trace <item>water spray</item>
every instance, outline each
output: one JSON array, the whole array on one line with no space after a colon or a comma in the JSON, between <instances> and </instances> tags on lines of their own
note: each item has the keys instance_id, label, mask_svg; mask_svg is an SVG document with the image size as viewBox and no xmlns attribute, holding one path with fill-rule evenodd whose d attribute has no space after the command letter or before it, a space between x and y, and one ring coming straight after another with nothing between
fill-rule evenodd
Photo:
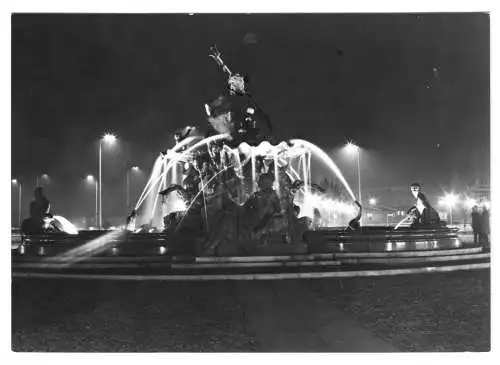
<instances>
[{"instance_id":1,"label":"water spray","mask_svg":"<svg viewBox=\"0 0 500 365\"><path fill-rule=\"evenodd\" d=\"M205 187L209 185L216 177L230 168L234 166L230 165L218 172L204 184L203 183L202 187L198 193L196 194L187 207L184 214L179 222L177 226L180 226L181 222L182 222L196 200L203 191L204 191Z\"/></svg>"},{"instance_id":2,"label":"water spray","mask_svg":"<svg viewBox=\"0 0 500 365\"><path fill-rule=\"evenodd\" d=\"M306 148L310 149L313 152L332 170L342 183L354 201L356 201L355 195L347 182L344 177L340 170L330 157L320 148L314 144L310 142L300 139L292 139L290 142L294 145L302 145Z\"/></svg>"}]
</instances>

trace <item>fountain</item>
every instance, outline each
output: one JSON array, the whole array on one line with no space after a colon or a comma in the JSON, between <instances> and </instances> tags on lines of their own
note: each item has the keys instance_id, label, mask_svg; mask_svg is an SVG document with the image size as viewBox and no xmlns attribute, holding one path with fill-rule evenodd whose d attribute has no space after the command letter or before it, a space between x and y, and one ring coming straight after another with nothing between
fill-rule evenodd
<instances>
[{"instance_id":1,"label":"fountain","mask_svg":"<svg viewBox=\"0 0 500 365\"><path fill-rule=\"evenodd\" d=\"M245 77L232 71L225 63L216 47L211 47L210 54L227 77L228 92L205 105L208 122L208 132L203 136L180 138L178 133L174 147L160 154L155 163L149 180L134 209L138 214L137 219L126 227L132 232L164 232L182 248L191 245L188 251L196 255L219 255L223 252L237 254L254 254L264 251L266 247L286 246L287 250L307 250L307 241L324 234L311 232L337 232L338 237L361 232L367 237L368 227L359 227L362 209L348 183L335 163L321 148L301 138L277 143L269 120L252 98L246 88ZM347 201L327 195L312 181L311 164L312 159L320 162L331 176L340 182L352 201ZM358 217L351 221L358 211Z\"/></svg>"},{"instance_id":2,"label":"fountain","mask_svg":"<svg viewBox=\"0 0 500 365\"><path fill-rule=\"evenodd\" d=\"M26 237L17 255L25 256L31 252L48 259L57 268L75 265L86 265L87 260L103 259L99 265L137 265L142 269L166 264L165 257L211 258L238 257L265 257L279 255L335 255L346 252L375 252L456 249L461 247L456 230L441 226L409 227L362 227L358 224L363 210L346 179L334 161L322 149L311 142L301 139L294 139L278 142L269 119L253 99L246 88L245 76L232 72L224 62L216 47L212 47L209 54L223 71L227 78L228 92L205 105L208 123L205 134L200 135L201 127L187 127L181 132L175 134L175 144L159 154L153 165L151 174L126 222L126 228L115 234L108 232L81 232L76 238L49 234ZM310 160L320 163L328 174L343 186L347 199L326 193L324 189L313 182Z\"/></svg>"}]
</instances>

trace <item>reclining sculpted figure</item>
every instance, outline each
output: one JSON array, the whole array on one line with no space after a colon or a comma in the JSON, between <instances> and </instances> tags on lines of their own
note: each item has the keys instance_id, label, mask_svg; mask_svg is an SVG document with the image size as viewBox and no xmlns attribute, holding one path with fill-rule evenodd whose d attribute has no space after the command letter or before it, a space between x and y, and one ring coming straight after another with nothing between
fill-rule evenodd
<instances>
[{"instance_id":1,"label":"reclining sculpted figure","mask_svg":"<svg viewBox=\"0 0 500 365\"><path fill-rule=\"evenodd\" d=\"M439 215L431 205L424 194L422 193L420 183L414 183L410 185L410 190L416 199L415 205L409 209L408 214L412 214L414 216L414 220L411 226L432 225L440 225L440 220Z\"/></svg>"}]
</instances>

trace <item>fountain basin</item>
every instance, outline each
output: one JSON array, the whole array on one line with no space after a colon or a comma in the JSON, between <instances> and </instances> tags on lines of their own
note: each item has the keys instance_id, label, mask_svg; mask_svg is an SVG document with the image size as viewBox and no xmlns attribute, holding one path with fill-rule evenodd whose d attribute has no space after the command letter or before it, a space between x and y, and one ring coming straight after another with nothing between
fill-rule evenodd
<instances>
[{"instance_id":1,"label":"fountain basin","mask_svg":"<svg viewBox=\"0 0 500 365\"><path fill-rule=\"evenodd\" d=\"M23 253L17 248L12 249L14 256L55 256L59 255L68 256L68 252L73 252L72 256L85 257L138 257L156 257L177 255L200 256L249 256L249 254L237 249L238 245L227 244L215 251L203 253L201 249L204 237L188 237L184 240L180 241L166 233L132 233L124 231L82 231L77 235L68 235L60 233L49 233L41 235L33 235L25 237L23 243ZM304 232L302 243L287 244L277 238L266 245L257 245L252 249L251 256L274 255L355 252L382 252L405 251L438 250L457 249L465 246L460 240L457 228L437 227L407 228L395 230L391 227L374 226L364 227L358 231L347 231L341 228L320 228L316 230Z\"/></svg>"},{"instance_id":2,"label":"fountain basin","mask_svg":"<svg viewBox=\"0 0 500 365\"><path fill-rule=\"evenodd\" d=\"M460 239L456 228L440 227L401 228L395 231L393 227L381 226L366 226L357 231L346 231L343 229L321 228L317 230L305 232L304 238L307 243L310 252L381 252L427 250L457 249L464 246Z\"/></svg>"},{"instance_id":3,"label":"fountain basin","mask_svg":"<svg viewBox=\"0 0 500 365\"><path fill-rule=\"evenodd\" d=\"M178 250L178 242L174 242L164 233L128 233L124 231L116 232L82 232L77 236L50 234L26 237L21 248L12 249L12 276L18 278L62 278L112 280L262 280L390 275L489 268L489 254L480 247L465 244L459 241L456 229L439 228L409 229L395 232L388 227L365 227L361 232L347 232L340 229L323 229L305 232L303 244L271 243L250 254L243 255L235 251L219 252L219 256L202 256L198 253L183 252ZM92 246L93 251L83 250L106 236L103 247ZM77 255L69 255L73 251Z\"/></svg>"}]
</instances>

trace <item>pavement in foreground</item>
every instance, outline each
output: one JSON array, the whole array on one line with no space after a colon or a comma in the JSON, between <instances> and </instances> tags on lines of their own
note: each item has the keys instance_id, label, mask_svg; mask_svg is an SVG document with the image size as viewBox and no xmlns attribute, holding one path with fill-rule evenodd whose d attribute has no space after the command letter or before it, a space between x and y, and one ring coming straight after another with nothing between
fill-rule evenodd
<instances>
[{"instance_id":1,"label":"pavement in foreground","mask_svg":"<svg viewBox=\"0 0 500 365\"><path fill-rule=\"evenodd\" d=\"M122 351L145 352L354 352L437 351L488 351L490 346L489 301L489 269L480 271L395 277L307 280L220 282L120 282L104 281L15 279L12 288L12 347L13 351L112 352Z\"/></svg>"}]
</instances>

